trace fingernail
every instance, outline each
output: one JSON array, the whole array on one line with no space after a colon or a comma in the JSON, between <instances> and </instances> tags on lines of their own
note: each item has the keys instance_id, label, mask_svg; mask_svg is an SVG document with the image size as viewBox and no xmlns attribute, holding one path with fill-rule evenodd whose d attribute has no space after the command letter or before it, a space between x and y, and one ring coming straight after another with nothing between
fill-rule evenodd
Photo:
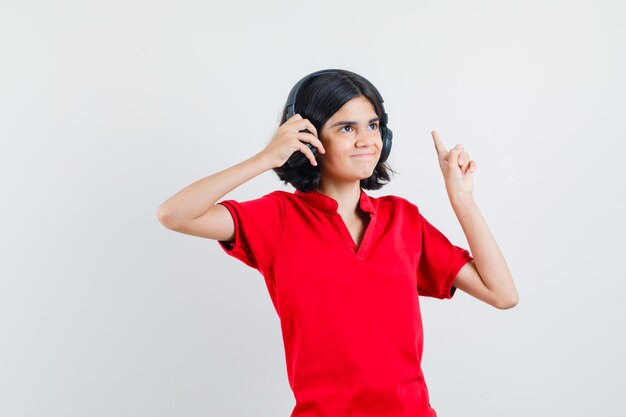
<instances>
[{"instance_id":1,"label":"fingernail","mask_svg":"<svg viewBox=\"0 0 626 417\"><path fill-rule=\"evenodd\" d=\"M458 160L460 164L463 164L464 163L463 159L460 159Z\"/></svg>"}]
</instances>

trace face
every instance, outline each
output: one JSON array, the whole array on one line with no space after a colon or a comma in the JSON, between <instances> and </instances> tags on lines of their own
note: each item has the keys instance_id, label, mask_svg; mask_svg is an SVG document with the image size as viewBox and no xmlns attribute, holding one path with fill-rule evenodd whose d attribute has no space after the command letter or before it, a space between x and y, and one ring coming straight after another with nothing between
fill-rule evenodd
<instances>
[{"instance_id":1,"label":"face","mask_svg":"<svg viewBox=\"0 0 626 417\"><path fill-rule=\"evenodd\" d=\"M371 102L365 96L358 96L345 103L322 127L319 135L326 151L325 155L318 153L318 163L322 176L322 182L330 181L352 183L371 176L379 160L382 149L382 142L380 130L380 121Z\"/></svg>"}]
</instances>

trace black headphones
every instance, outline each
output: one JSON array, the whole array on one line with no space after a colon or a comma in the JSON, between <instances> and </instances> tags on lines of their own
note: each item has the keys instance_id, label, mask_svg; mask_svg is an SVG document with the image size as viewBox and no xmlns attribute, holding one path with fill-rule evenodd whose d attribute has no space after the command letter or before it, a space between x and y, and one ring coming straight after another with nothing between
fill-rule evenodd
<instances>
[{"instance_id":1,"label":"black headphones","mask_svg":"<svg viewBox=\"0 0 626 417\"><path fill-rule=\"evenodd\" d=\"M370 85L376 93L382 110L382 119L379 127L383 144L379 163L386 161L391 151L393 134L392 130L387 127L388 120L388 116L384 109L383 98L375 87L368 81ZM298 92L301 86L308 80L316 76L329 73L338 72L349 73L357 76L357 74L346 70L330 69L324 69L312 73L304 77L295 84L291 90L288 97L286 106L287 112L287 120L296 114L295 108L295 104ZM301 152L298 151L293 153L286 163L293 168L301 165L309 159ZM317 148L308 142L303 142L310 148L315 156L317 153ZM306 128L303 132L311 133Z\"/></svg>"}]
</instances>

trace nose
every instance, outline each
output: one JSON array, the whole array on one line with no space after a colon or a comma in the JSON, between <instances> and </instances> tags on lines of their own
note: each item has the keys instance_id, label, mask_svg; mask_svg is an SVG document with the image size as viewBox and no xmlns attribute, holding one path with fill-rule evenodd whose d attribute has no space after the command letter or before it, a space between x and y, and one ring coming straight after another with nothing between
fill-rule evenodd
<instances>
[{"instance_id":1,"label":"nose","mask_svg":"<svg viewBox=\"0 0 626 417\"><path fill-rule=\"evenodd\" d=\"M356 146L361 147L370 147L375 145L377 141L382 141L379 130L374 131L370 131L360 132L356 135Z\"/></svg>"}]
</instances>

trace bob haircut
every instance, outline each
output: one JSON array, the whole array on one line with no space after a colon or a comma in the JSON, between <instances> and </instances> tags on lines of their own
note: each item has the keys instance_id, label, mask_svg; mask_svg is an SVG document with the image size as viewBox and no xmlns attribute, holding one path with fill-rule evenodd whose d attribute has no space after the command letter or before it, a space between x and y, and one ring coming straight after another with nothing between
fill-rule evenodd
<instances>
[{"instance_id":1,"label":"bob haircut","mask_svg":"<svg viewBox=\"0 0 626 417\"><path fill-rule=\"evenodd\" d=\"M295 111L304 119L308 119L319 132L324 124L346 103L355 97L362 96L366 97L372 104L378 117L383 120L382 108L378 91L367 79L357 74L337 70L337 72L322 74L305 81L299 89L294 106ZM289 183L302 192L306 192L316 189L319 185L322 174L318 166L313 166L310 162L293 169L286 162L283 166L272 168L285 184ZM390 172L397 173L385 162L378 162L371 177L360 180L360 187L369 190L376 190L381 188L390 181ZM287 122L287 109L285 104L279 126Z\"/></svg>"}]
</instances>

